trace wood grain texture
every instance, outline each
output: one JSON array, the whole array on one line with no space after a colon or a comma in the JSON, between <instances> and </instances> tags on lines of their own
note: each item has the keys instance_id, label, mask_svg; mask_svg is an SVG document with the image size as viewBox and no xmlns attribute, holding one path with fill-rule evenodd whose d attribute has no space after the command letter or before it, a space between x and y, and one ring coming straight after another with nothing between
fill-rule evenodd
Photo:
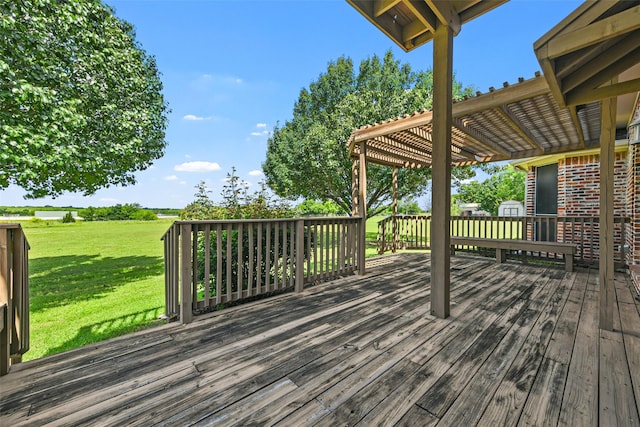
<instances>
[{"instance_id":1,"label":"wood grain texture","mask_svg":"<svg viewBox=\"0 0 640 427\"><path fill-rule=\"evenodd\" d=\"M429 255L404 253L369 259L367 276L349 276L287 294L196 317L189 325L170 324L15 366L0 385L0 425L167 425L427 425L587 425L607 420L623 425L638 422L637 399L640 382L640 315L626 275L616 274L616 331L603 334L598 328L598 272L580 269L571 274L551 265L496 264L491 260L465 256L454 257L451 267L451 317L443 319L430 315Z\"/></svg>"}]
</instances>

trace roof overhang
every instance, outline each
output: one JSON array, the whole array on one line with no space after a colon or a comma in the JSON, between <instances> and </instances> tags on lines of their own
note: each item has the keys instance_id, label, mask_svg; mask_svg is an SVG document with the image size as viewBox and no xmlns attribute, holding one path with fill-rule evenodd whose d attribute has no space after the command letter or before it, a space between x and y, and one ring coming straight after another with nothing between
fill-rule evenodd
<instances>
[{"instance_id":1,"label":"roof overhang","mask_svg":"<svg viewBox=\"0 0 640 427\"><path fill-rule=\"evenodd\" d=\"M543 166L556 163L564 159L585 156L596 156L600 154L600 147L582 150L562 153L518 160L511 162L511 165L516 168L526 171L530 168L533 167ZM614 151L616 153L623 153L629 150L629 142L628 138L623 140L618 140L615 142Z\"/></svg>"},{"instance_id":2,"label":"roof overhang","mask_svg":"<svg viewBox=\"0 0 640 427\"><path fill-rule=\"evenodd\" d=\"M347 2L404 50L408 52L432 40L436 27L441 24L445 24L452 28L454 35L458 34L463 24L487 12L509 0L455 0L451 1L431 0L347 0Z\"/></svg>"},{"instance_id":3,"label":"roof overhang","mask_svg":"<svg viewBox=\"0 0 640 427\"><path fill-rule=\"evenodd\" d=\"M608 1L586 2L568 16L534 43L534 49L555 100L562 106L575 106L607 98L640 91L640 45L640 0L626 0L624 1Z\"/></svg>"}]
</instances>

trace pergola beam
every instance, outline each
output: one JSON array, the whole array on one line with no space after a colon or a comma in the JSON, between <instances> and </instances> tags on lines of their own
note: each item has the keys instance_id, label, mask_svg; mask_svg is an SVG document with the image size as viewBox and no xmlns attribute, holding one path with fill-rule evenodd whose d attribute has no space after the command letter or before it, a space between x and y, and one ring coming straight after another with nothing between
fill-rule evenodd
<instances>
[{"instance_id":1,"label":"pergola beam","mask_svg":"<svg viewBox=\"0 0 640 427\"><path fill-rule=\"evenodd\" d=\"M547 57L553 59L590 46L603 41L640 28L640 4L609 17L563 34L559 34L548 42Z\"/></svg>"},{"instance_id":2,"label":"pergola beam","mask_svg":"<svg viewBox=\"0 0 640 427\"><path fill-rule=\"evenodd\" d=\"M569 107L569 112L580 142L580 148L585 148L586 145L584 135L580 121L577 114L577 107L574 105Z\"/></svg>"},{"instance_id":3,"label":"pergola beam","mask_svg":"<svg viewBox=\"0 0 640 427\"><path fill-rule=\"evenodd\" d=\"M450 28L454 37L456 35L460 32L461 27L461 23L459 14L454 8L452 3L448 1L434 0L426 0L426 2L438 19L441 24Z\"/></svg>"},{"instance_id":4,"label":"pergola beam","mask_svg":"<svg viewBox=\"0 0 640 427\"><path fill-rule=\"evenodd\" d=\"M513 115L509 112L505 106L502 106L495 109L495 110L517 134L533 147L540 151L538 152L543 152L543 148L540 144L519 120Z\"/></svg>"},{"instance_id":5,"label":"pergola beam","mask_svg":"<svg viewBox=\"0 0 640 427\"><path fill-rule=\"evenodd\" d=\"M640 78L630 80L602 87L596 89L586 90L582 92L567 95L567 103L570 105L578 105L596 101L608 97L614 97L628 93L640 91Z\"/></svg>"},{"instance_id":6,"label":"pergola beam","mask_svg":"<svg viewBox=\"0 0 640 427\"><path fill-rule=\"evenodd\" d=\"M374 0L374 17L378 17L382 15L401 2L403 0Z\"/></svg>"},{"instance_id":7,"label":"pergola beam","mask_svg":"<svg viewBox=\"0 0 640 427\"><path fill-rule=\"evenodd\" d=\"M467 126L460 120L454 119L452 124L477 144L485 148L490 151L496 152L510 158L511 152L505 150L501 147L494 143L490 141L483 135L474 129Z\"/></svg>"},{"instance_id":8,"label":"pergola beam","mask_svg":"<svg viewBox=\"0 0 640 427\"><path fill-rule=\"evenodd\" d=\"M430 32L434 33L437 23L437 16L427 6L424 1L418 0L409 0L404 2L407 8L413 12L419 22L421 22ZM406 43L410 40L405 40Z\"/></svg>"},{"instance_id":9,"label":"pergola beam","mask_svg":"<svg viewBox=\"0 0 640 427\"><path fill-rule=\"evenodd\" d=\"M585 55L584 66L574 69L571 73L562 79L564 92L567 93L578 87L584 82L596 79L594 86L598 86L603 83L609 81L611 77L597 77L601 75L608 76L607 69L613 66L620 61L624 61L624 58L628 55L633 55L633 52L638 50L640 32L635 32L620 39L613 40L611 45L603 43L602 49L606 49L608 55L602 55L599 48L593 49L597 56L590 55ZM629 67L625 65L622 71Z\"/></svg>"},{"instance_id":10,"label":"pergola beam","mask_svg":"<svg viewBox=\"0 0 640 427\"><path fill-rule=\"evenodd\" d=\"M454 118L471 115L508 104L518 102L530 98L546 94L550 91L547 81L541 77L536 77L510 86L458 102L454 103L452 112Z\"/></svg>"}]
</instances>

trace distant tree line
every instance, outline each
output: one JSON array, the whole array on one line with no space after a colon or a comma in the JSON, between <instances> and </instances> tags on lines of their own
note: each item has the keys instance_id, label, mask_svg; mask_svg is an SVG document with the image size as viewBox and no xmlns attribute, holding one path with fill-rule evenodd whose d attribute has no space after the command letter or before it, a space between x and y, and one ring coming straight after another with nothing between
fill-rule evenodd
<instances>
[{"instance_id":1,"label":"distant tree line","mask_svg":"<svg viewBox=\"0 0 640 427\"><path fill-rule=\"evenodd\" d=\"M131 220L147 221L152 220L157 220L158 218L154 212L150 210L142 208L139 204L116 204L118 205L107 207L89 207L79 211L79 215L86 221L108 221Z\"/></svg>"}]
</instances>

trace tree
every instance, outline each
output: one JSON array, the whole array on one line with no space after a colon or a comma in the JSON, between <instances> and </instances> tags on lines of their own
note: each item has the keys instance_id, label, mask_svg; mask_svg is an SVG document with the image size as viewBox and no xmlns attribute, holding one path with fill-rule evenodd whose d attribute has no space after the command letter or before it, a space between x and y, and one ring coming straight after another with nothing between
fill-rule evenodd
<instances>
[{"instance_id":1,"label":"tree","mask_svg":"<svg viewBox=\"0 0 640 427\"><path fill-rule=\"evenodd\" d=\"M362 61L356 75L351 59L342 57L328 65L327 71L319 76L308 88L302 89L293 109L293 118L282 126L276 126L268 142L267 157L263 165L267 183L278 195L284 197L326 200L332 200L345 212L351 212L351 164L345 143L353 129L431 107L432 98L432 71L413 72L408 64L402 64L394 59L390 50L382 59L376 56ZM392 168L370 164L367 170L367 208L369 217L384 209L383 204L389 202L392 196ZM399 169L398 198L417 196L426 189L430 176L430 170ZM454 82L454 94L458 97L471 93L469 89L463 90L460 84ZM468 167L455 172L466 177L474 174Z\"/></svg>"},{"instance_id":2,"label":"tree","mask_svg":"<svg viewBox=\"0 0 640 427\"><path fill-rule=\"evenodd\" d=\"M494 173L489 178L482 182L473 181L467 184L461 184L458 189L458 193L454 197L455 201L466 203L479 203L481 209L491 213L493 215L497 215L499 206L504 201L509 200L524 201L526 173L516 169L510 165L499 167L494 167Z\"/></svg>"},{"instance_id":3,"label":"tree","mask_svg":"<svg viewBox=\"0 0 640 427\"><path fill-rule=\"evenodd\" d=\"M299 215L307 216L320 215L333 215L337 214L341 211L340 207L336 205L336 203L330 200L324 201L320 201L316 200L306 199L297 206L296 205L296 210Z\"/></svg>"},{"instance_id":4,"label":"tree","mask_svg":"<svg viewBox=\"0 0 640 427\"><path fill-rule=\"evenodd\" d=\"M162 86L154 57L146 54L136 41L132 25L115 17L112 9L97 0L23 0L0 2L0 190L14 184L26 189L28 198L59 195L65 191L79 191L88 195L105 186L135 184L134 172L145 169L163 155L166 144L165 135L168 109L162 94Z\"/></svg>"}]
</instances>

